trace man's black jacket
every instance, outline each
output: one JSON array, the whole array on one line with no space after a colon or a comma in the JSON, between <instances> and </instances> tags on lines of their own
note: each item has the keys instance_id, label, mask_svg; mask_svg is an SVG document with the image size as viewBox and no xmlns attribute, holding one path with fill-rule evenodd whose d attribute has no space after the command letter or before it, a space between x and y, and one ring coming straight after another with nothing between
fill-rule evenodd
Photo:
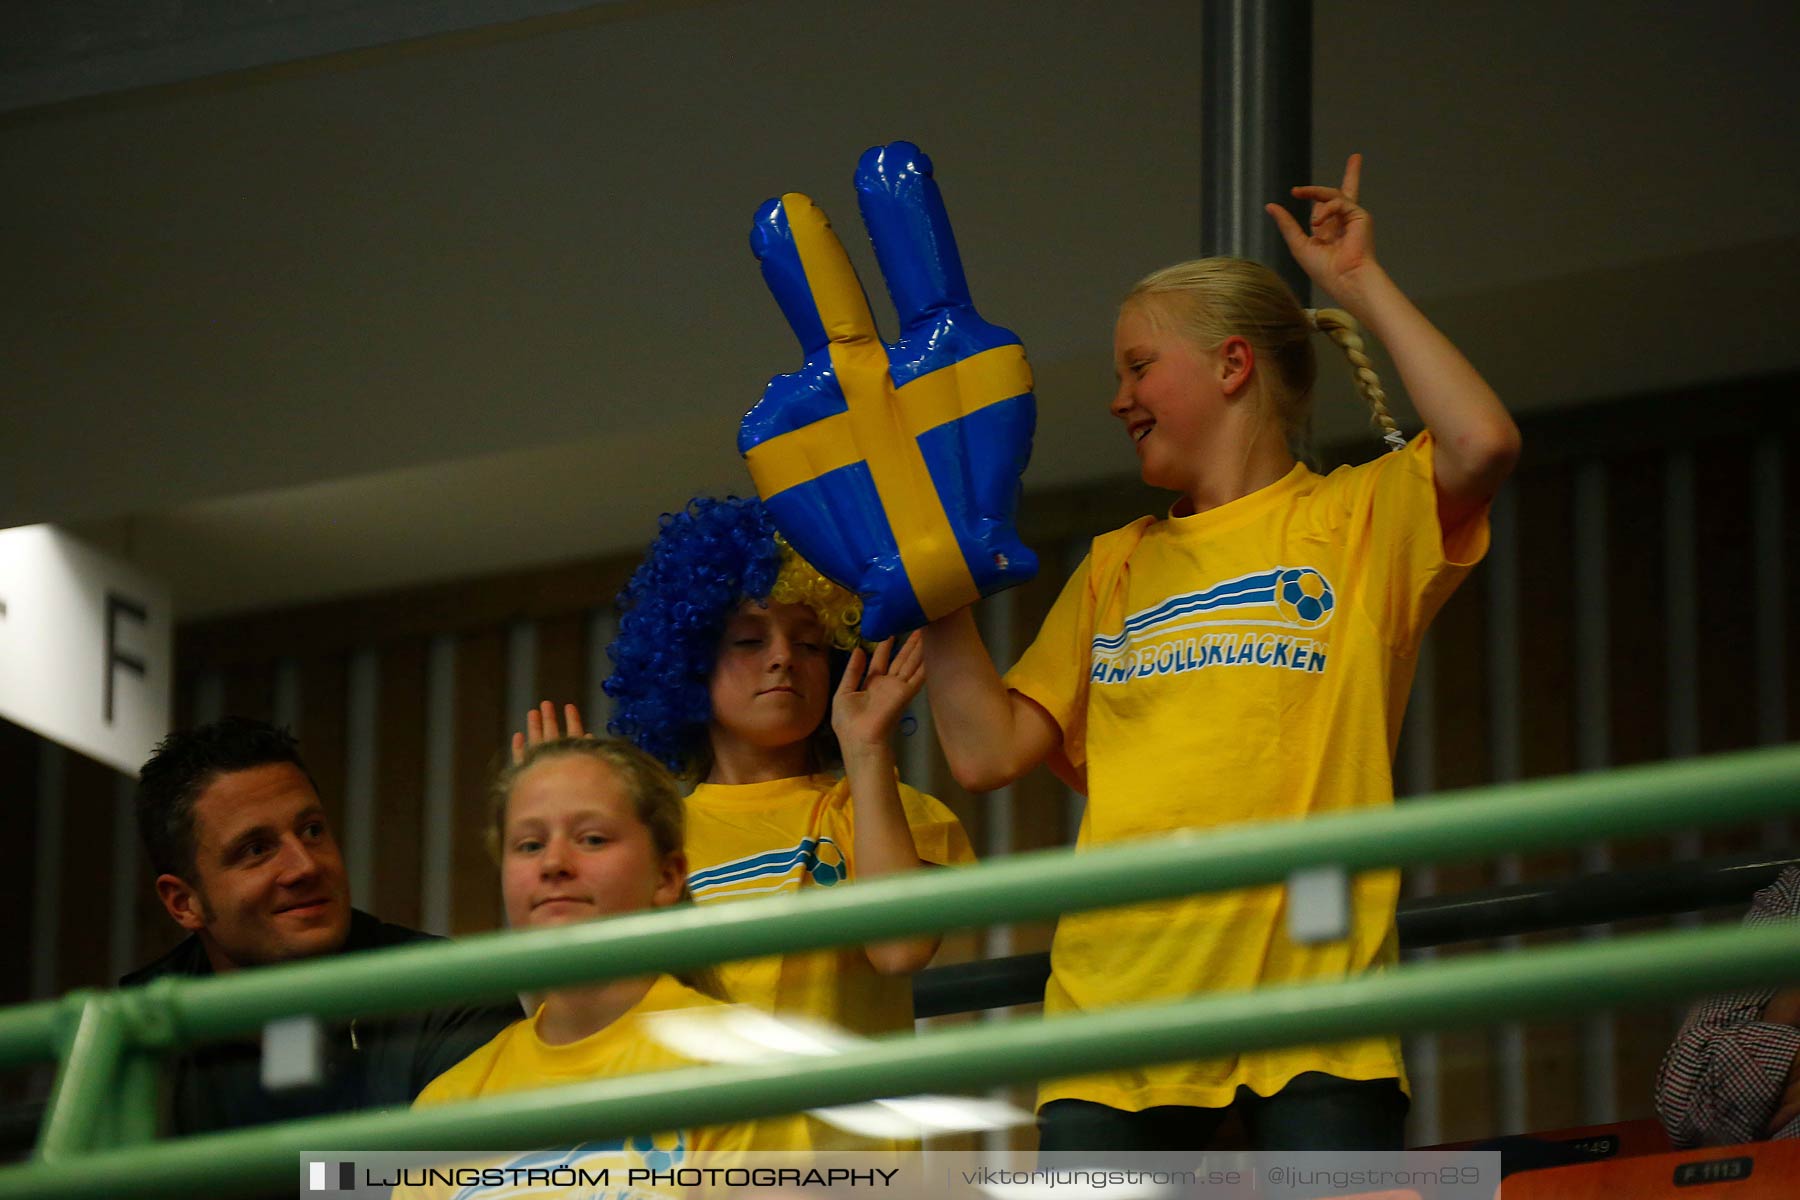
<instances>
[{"instance_id":1,"label":"man's black jacket","mask_svg":"<svg viewBox=\"0 0 1800 1200\"><path fill-rule=\"evenodd\" d=\"M205 1044L172 1058L170 1133L190 1134L372 1107L409 1104L425 1085L522 1016L517 1004L444 1008L398 1016L360 1018L327 1030L326 1077L322 1086L297 1092L270 1093L260 1085L260 1040ZM190 937L160 959L121 978L121 986L136 986L162 976L206 977L214 973L197 937ZM349 932L341 954L376 949L437 938L353 910Z\"/></svg>"}]
</instances>

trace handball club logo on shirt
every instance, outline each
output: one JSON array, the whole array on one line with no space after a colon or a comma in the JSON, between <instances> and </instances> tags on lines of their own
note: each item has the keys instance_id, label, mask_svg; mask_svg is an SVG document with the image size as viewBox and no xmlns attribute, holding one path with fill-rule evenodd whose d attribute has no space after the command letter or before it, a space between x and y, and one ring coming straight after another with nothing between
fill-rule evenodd
<instances>
[{"instance_id":1,"label":"handball club logo on shirt","mask_svg":"<svg viewBox=\"0 0 1800 1200\"><path fill-rule=\"evenodd\" d=\"M1176 594L1127 617L1120 634L1093 637L1090 684L1115 685L1152 677L1228 667L1324 673L1329 643L1315 635L1332 619L1336 593L1324 575L1314 567L1277 567L1218 583L1203 590Z\"/></svg>"},{"instance_id":2,"label":"handball club logo on shirt","mask_svg":"<svg viewBox=\"0 0 1800 1200\"><path fill-rule=\"evenodd\" d=\"M690 890L697 901L715 900L727 895L737 897L760 893L798 890L806 879L819 886L833 886L848 876L847 862L841 848L828 836L808 836L790 848L747 856L691 873L688 880Z\"/></svg>"}]
</instances>

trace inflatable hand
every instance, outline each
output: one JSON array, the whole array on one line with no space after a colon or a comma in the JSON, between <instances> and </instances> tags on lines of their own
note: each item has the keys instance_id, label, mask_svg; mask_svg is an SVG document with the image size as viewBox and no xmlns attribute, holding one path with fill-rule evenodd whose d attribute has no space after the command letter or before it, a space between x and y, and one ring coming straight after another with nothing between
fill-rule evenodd
<instances>
[{"instance_id":1,"label":"inflatable hand","mask_svg":"<svg viewBox=\"0 0 1800 1200\"><path fill-rule=\"evenodd\" d=\"M865 151L854 177L862 214L903 327L895 343L882 343L858 277L823 212L806 196L791 192L760 207L750 237L764 277L808 357L801 371L775 377L740 424L739 444L759 493L787 541L822 573L863 596L863 636L875 641L936 618L1035 575L1037 558L1018 540L1013 519L1036 418L1030 370L1017 336L980 318L973 304L930 160L910 142Z\"/></svg>"}]
</instances>

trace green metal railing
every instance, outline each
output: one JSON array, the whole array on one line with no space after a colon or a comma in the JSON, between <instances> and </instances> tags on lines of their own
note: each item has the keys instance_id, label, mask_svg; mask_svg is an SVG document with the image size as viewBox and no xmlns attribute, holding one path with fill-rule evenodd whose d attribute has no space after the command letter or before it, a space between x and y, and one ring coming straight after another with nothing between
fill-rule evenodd
<instances>
[{"instance_id":1,"label":"green metal railing","mask_svg":"<svg viewBox=\"0 0 1800 1200\"><path fill-rule=\"evenodd\" d=\"M974 869L870 881L842 890L636 915L552 930L499 934L192 980L167 979L126 992L72 994L60 1001L0 1011L0 1067L60 1057L63 1063L34 1164L0 1171L0 1196L186 1195L201 1189L270 1187L293 1182L299 1149L457 1149L538 1144L729 1120L932 1089L966 1088L1160 1060L1656 1001L1792 977L1800 960L1800 926L1662 934L1398 968L1347 981L1301 985L1060 1019L885 1040L840 1058L756 1067L715 1068L587 1084L430 1110L344 1115L150 1145L144 1116L154 1088L148 1057L204 1038L246 1033L303 1008L324 1019L383 1013L763 955L1280 882L1299 869L1336 866L1354 872L1800 813L1800 746L1450 794L1381 811L1340 814L1117 846L1019 855Z\"/></svg>"}]
</instances>

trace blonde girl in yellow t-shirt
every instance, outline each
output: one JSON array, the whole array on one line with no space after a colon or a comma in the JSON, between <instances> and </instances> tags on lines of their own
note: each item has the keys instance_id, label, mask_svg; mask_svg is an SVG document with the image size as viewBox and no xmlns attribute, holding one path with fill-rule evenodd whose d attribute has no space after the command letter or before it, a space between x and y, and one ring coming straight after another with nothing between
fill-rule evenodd
<instances>
[{"instance_id":1,"label":"blonde girl in yellow t-shirt","mask_svg":"<svg viewBox=\"0 0 1800 1200\"><path fill-rule=\"evenodd\" d=\"M1116 388L1109 407L1134 449L1144 482L1179 493L1169 513L1098 538L1020 664L1001 679L967 609L932 623L924 640L935 725L956 778L971 790L992 790L1047 760L1090 795L1078 845L1392 802L1391 760L1419 638L1442 601L1486 547L1486 507L1519 455L1519 431L1482 377L1402 293L1376 261L1370 214L1358 203L1361 158L1350 157L1341 186L1295 187L1293 195L1312 204L1309 230L1274 203L1267 207L1298 263L1343 310L1307 311L1272 271L1228 257L1181 263L1145 277L1123 301L1114 332ZM1381 1038L1046 1081L1039 1097L1044 1149L1182 1149L1204 1145L1234 1106L1258 1148L1399 1148L1406 1103L1397 1041ZM1182 995L1352 974L1392 962L1396 872L1370 872L1355 881L1351 936L1325 944L1297 944L1286 936L1284 888L1273 888L1063 917L1056 935L1046 1009L1053 1015ZM1326 334L1350 360L1359 390L1396 453L1321 477L1295 459L1315 377L1314 332ZM1384 341L1429 431L1404 448L1356 331L1358 323Z\"/></svg>"},{"instance_id":2,"label":"blonde girl in yellow t-shirt","mask_svg":"<svg viewBox=\"0 0 1800 1200\"><path fill-rule=\"evenodd\" d=\"M530 746L495 779L488 841L500 864L504 911L510 929L550 927L658 908L682 902L687 896L683 805L676 783L653 758L619 738L569 737ZM660 974L561 987L543 994L530 1017L516 1022L426 1087L414 1104L427 1106L527 1089L696 1065L650 1036L645 1024L661 1011L720 1005L691 981ZM595 1172L649 1166L659 1170L693 1164L697 1154L720 1166L749 1151L805 1151L810 1145L803 1117L795 1116L584 1143L555 1154L537 1150L507 1163ZM437 1187L424 1183L396 1194L419 1200L451 1193L475 1199L484 1191ZM507 1185L494 1194L513 1194Z\"/></svg>"}]
</instances>

